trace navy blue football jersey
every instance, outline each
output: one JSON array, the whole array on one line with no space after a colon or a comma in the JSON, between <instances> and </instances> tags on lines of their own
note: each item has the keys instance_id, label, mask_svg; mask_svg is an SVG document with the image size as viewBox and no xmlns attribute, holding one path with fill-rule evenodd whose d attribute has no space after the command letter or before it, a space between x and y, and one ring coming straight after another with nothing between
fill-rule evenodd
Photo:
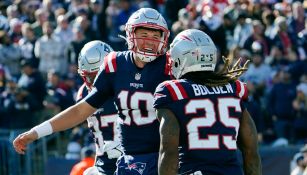
<instances>
[{"instance_id":1,"label":"navy blue football jersey","mask_svg":"<svg viewBox=\"0 0 307 175\"><path fill-rule=\"evenodd\" d=\"M146 64L141 70L134 63L133 56L133 52L129 51L125 51L123 52L112 52L106 57L94 84L94 88L86 99L87 102L92 106L96 108L102 105L108 98L113 97L115 101L119 114L120 120L119 124L122 146L124 149L125 154L131 155L158 152L159 148L159 123L157 119L153 108L154 92L159 83L170 79L168 62L166 56L161 56L153 61Z\"/></svg>"},{"instance_id":2,"label":"navy blue football jersey","mask_svg":"<svg viewBox=\"0 0 307 175\"><path fill-rule=\"evenodd\" d=\"M92 133L94 137L94 141L96 146L96 160L95 165L101 173L108 174L113 174L116 168L116 163L117 159L108 159L107 153L105 153L104 148L106 142L114 141L119 142L119 135L116 121L118 117L117 111L113 100L109 99L92 115L89 117L87 119L88 126ZM76 101L77 102L81 100L88 94L88 90L84 84L79 88Z\"/></svg>"},{"instance_id":3,"label":"navy blue football jersey","mask_svg":"<svg viewBox=\"0 0 307 175\"><path fill-rule=\"evenodd\" d=\"M236 153L237 147L236 141L240 125L240 119L245 108L245 104L247 97L247 90L245 84L239 81L222 86L212 87L197 84L187 80L184 79L180 80L165 81L158 86L155 92L154 108L163 108L170 109L176 117L180 127L179 152L179 173L201 171L206 174L224 175L228 174L243 175Z\"/></svg>"}]
</instances>

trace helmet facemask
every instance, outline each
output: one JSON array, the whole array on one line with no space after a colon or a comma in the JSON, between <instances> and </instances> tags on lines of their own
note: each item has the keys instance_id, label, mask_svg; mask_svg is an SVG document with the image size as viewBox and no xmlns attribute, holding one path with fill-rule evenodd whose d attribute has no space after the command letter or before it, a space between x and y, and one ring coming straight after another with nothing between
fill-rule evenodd
<instances>
[{"instance_id":1,"label":"helmet facemask","mask_svg":"<svg viewBox=\"0 0 307 175\"><path fill-rule=\"evenodd\" d=\"M88 72L84 70L78 70L78 72L83 80L87 87L87 88L91 89L92 86L94 82L96 76L98 72L99 71L92 72Z\"/></svg>"},{"instance_id":2,"label":"helmet facemask","mask_svg":"<svg viewBox=\"0 0 307 175\"><path fill-rule=\"evenodd\" d=\"M137 26L132 26L131 33L130 31L127 38L130 44L129 49L133 51L139 59L145 62L150 62L154 60L159 56L165 54L166 50L167 50L168 36L169 35L168 30L155 25L141 24ZM161 38L159 39L154 39L143 37L137 37L135 33L138 28L143 28L149 30L157 30L161 32Z\"/></svg>"},{"instance_id":3,"label":"helmet facemask","mask_svg":"<svg viewBox=\"0 0 307 175\"><path fill-rule=\"evenodd\" d=\"M149 8L142 8L132 14L129 19L125 27L126 33L126 40L128 44L128 49L133 51L136 56L141 60L145 62L150 62L156 59L157 57L166 53L169 35L169 31L165 20L159 12L153 9ZM135 33L138 28L142 28L150 30L159 30L162 34L160 39L137 38L136 37ZM155 43L153 48L146 50L146 43Z\"/></svg>"}]
</instances>

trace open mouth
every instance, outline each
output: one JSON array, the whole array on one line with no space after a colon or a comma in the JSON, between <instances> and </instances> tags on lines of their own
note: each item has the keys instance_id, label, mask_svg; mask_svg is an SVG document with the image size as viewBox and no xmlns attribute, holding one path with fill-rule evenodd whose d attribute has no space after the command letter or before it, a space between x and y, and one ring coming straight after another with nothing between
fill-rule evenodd
<instances>
[{"instance_id":1,"label":"open mouth","mask_svg":"<svg viewBox=\"0 0 307 175\"><path fill-rule=\"evenodd\" d=\"M143 48L141 51L148 53L155 53L153 48L150 48L146 47L148 48Z\"/></svg>"}]
</instances>

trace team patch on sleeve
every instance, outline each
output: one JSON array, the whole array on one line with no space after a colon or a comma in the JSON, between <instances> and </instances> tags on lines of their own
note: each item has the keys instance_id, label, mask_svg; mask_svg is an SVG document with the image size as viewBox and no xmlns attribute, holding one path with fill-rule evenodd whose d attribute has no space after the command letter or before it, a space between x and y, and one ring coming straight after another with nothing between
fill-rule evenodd
<instances>
[{"instance_id":1,"label":"team patch on sleeve","mask_svg":"<svg viewBox=\"0 0 307 175\"><path fill-rule=\"evenodd\" d=\"M104 69L106 73L111 73L116 72L117 65L116 62L116 52L111 52L104 58L103 69Z\"/></svg>"},{"instance_id":2,"label":"team patch on sleeve","mask_svg":"<svg viewBox=\"0 0 307 175\"><path fill-rule=\"evenodd\" d=\"M175 101L184 99L188 97L186 92L182 85L181 86L180 82L173 80L175 81L168 81L164 83L165 87L167 88L170 93L173 100Z\"/></svg>"},{"instance_id":3,"label":"team patch on sleeve","mask_svg":"<svg viewBox=\"0 0 307 175\"><path fill-rule=\"evenodd\" d=\"M241 82L241 81L238 80L234 83L236 83L236 95L243 100L247 100L248 96L248 92L247 88L246 83Z\"/></svg>"}]
</instances>

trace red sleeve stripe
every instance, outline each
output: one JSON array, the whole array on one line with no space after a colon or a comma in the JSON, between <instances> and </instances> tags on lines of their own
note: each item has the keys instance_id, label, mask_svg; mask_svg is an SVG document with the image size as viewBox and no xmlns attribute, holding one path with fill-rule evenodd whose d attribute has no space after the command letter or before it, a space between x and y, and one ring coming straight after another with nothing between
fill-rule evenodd
<instances>
[{"instance_id":1,"label":"red sleeve stripe","mask_svg":"<svg viewBox=\"0 0 307 175\"><path fill-rule=\"evenodd\" d=\"M106 56L106 57L104 61L105 69L106 73L110 73L115 72L117 67L116 62L116 52L112 52L110 53Z\"/></svg>"},{"instance_id":2,"label":"red sleeve stripe","mask_svg":"<svg viewBox=\"0 0 307 175\"><path fill-rule=\"evenodd\" d=\"M182 83L176 82L175 86L176 84L179 89L184 99L188 97L188 96L185 90L181 84Z\"/></svg>"},{"instance_id":3,"label":"red sleeve stripe","mask_svg":"<svg viewBox=\"0 0 307 175\"><path fill-rule=\"evenodd\" d=\"M170 82L166 84L167 89L170 91L171 95L173 100L181 100L188 97L187 96L187 95L185 91L182 86L178 83L172 82Z\"/></svg>"},{"instance_id":4,"label":"red sleeve stripe","mask_svg":"<svg viewBox=\"0 0 307 175\"><path fill-rule=\"evenodd\" d=\"M247 88L245 84L240 81L236 81L236 93L238 96L239 97L243 99L246 99L247 97L247 93L248 95L247 90Z\"/></svg>"}]
</instances>

